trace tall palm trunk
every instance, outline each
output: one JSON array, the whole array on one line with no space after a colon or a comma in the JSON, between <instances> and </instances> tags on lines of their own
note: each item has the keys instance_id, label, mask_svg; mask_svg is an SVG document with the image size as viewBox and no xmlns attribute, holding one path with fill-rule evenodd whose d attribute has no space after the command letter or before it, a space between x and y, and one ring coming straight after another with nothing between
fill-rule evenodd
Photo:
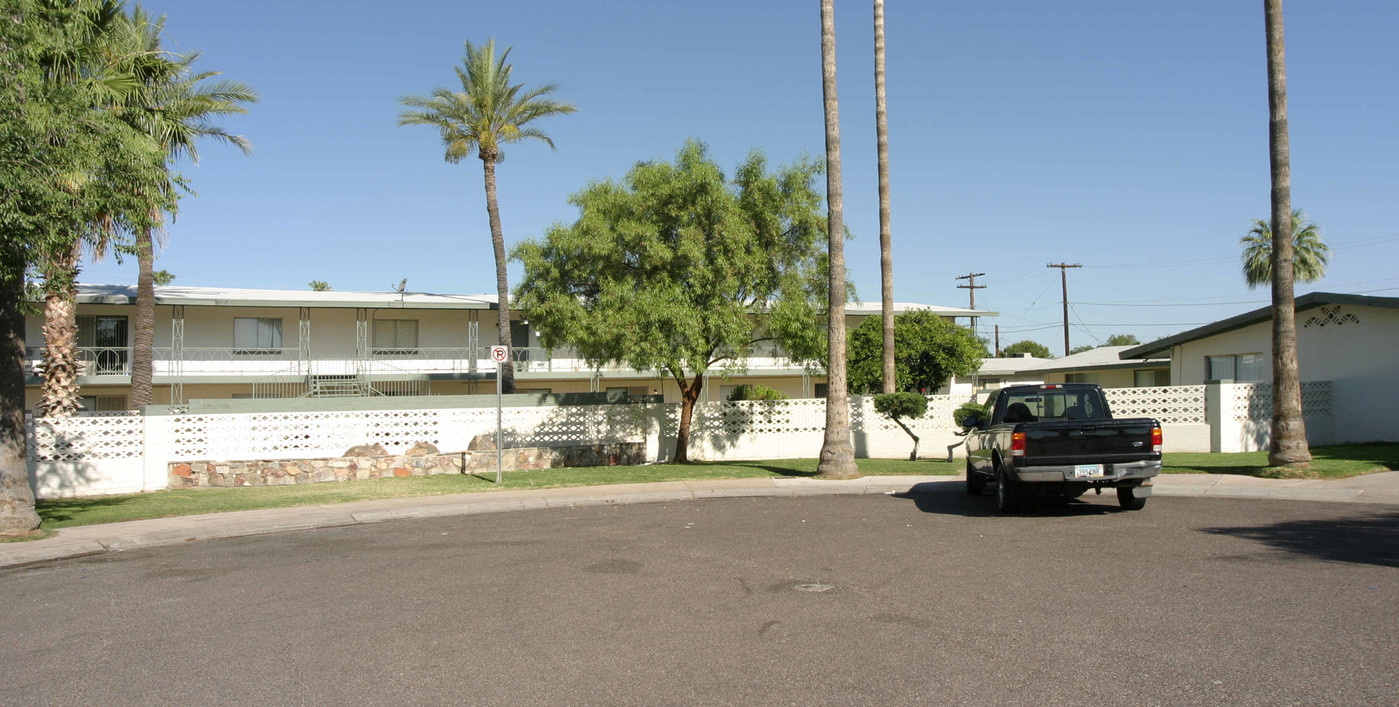
<instances>
[{"instance_id":1,"label":"tall palm trunk","mask_svg":"<svg viewBox=\"0 0 1399 707\"><path fill-rule=\"evenodd\" d=\"M1272 249L1272 309L1273 408L1269 465L1307 468L1311 460L1301 408L1295 317L1293 252L1290 195L1290 155L1288 135L1283 18L1281 0L1264 0L1269 82Z\"/></svg>"},{"instance_id":2,"label":"tall palm trunk","mask_svg":"<svg viewBox=\"0 0 1399 707\"><path fill-rule=\"evenodd\" d=\"M20 304L24 301L23 267L5 263L2 272L13 273L12 277L0 279L4 290L0 297L6 306L0 307L0 536L12 536L26 533L39 527L40 519L34 511L34 497L28 479L24 417L24 399L25 321Z\"/></svg>"},{"instance_id":3,"label":"tall palm trunk","mask_svg":"<svg viewBox=\"0 0 1399 707\"><path fill-rule=\"evenodd\" d=\"M153 401L153 355L154 333L154 261L152 228L140 228L136 235L138 274L133 340L130 409L139 410ZM153 209L151 215L153 224L159 216L159 212Z\"/></svg>"},{"instance_id":4,"label":"tall palm trunk","mask_svg":"<svg viewBox=\"0 0 1399 707\"><path fill-rule=\"evenodd\" d=\"M53 261L46 264L48 282L46 286L43 360L43 395L39 405L40 412L44 417L65 418L70 416L82 406L77 381L79 373L76 315L77 276L81 251L81 240L74 239L72 248L64 253L55 254Z\"/></svg>"},{"instance_id":5,"label":"tall palm trunk","mask_svg":"<svg viewBox=\"0 0 1399 707\"><path fill-rule=\"evenodd\" d=\"M495 172L496 156L483 150L480 155L483 163L487 207L495 260L498 297L498 341L501 346L511 347L509 296L509 290L507 276L507 261L496 193L496 181ZM497 375L501 378L502 393L509 394L515 392L513 359L513 355L499 366Z\"/></svg>"},{"instance_id":6,"label":"tall palm trunk","mask_svg":"<svg viewBox=\"0 0 1399 707\"><path fill-rule=\"evenodd\" d=\"M844 237L838 106L836 87L836 66L833 0L821 0L823 94L826 136L829 266L829 307L826 424L818 471L822 478L850 478L858 475L850 433L850 420L847 390L846 354Z\"/></svg>"},{"instance_id":7,"label":"tall palm trunk","mask_svg":"<svg viewBox=\"0 0 1399 707\"><path fill-rule=\"evenodd\" d=\"M896 392L895 342L894 338L892 234L889 186L888 147L885 78L884 0L874 0L875 52L875 87L879 209L880 225L883 370L882 381L882 393Z\"/></svg>"}]
</instances>

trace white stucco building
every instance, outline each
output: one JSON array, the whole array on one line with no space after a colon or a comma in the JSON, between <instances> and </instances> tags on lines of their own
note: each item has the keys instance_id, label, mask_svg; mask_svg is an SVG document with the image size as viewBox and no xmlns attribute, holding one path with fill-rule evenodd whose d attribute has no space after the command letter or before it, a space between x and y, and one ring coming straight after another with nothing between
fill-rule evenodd
<instances>
[{"instance_id":1,"label":"white stucco building","mask_svg":"<svg viewBox=\"0 0 1399 707\"><path fill-rule=\"evenodd\" d=\"M1338 443L1399 440L1399 419L1395 416L1394 401L1399 398L1399 298L1317 292L1296 298L1296 319L1300 380L1332 382L1333 440ZM1158 357L1169 358L1171 385L1197 385L1214 380L1270 383L1272 379L1272 308L1265 307L1121 352L1124 361Z\"/></svg>"}]
</instances>

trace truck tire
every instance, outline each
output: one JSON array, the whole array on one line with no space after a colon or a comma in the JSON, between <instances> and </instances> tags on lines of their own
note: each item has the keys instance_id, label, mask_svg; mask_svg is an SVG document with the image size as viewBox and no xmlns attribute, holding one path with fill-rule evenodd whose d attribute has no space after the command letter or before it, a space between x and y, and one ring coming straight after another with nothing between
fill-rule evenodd
<instances>
[{"instance_id":1,"label":"truck tire","mask_svg":"<svg viewBox=\"0 0 1399 707\"><path fill-rule=\"evenodd\" d=\"M996 470L997 486L996 498L997 508L1000 512L1007 514L1018 512L1022 505L1020 489L1018 483L1013 480L998 466Z\"/></svg>"},{"instance_id":2,"label":"truck tire","mask_svg":"<svg viewBox=\"0 0 1399 707\"><path fill-rule=\"evenodd\" d=\"M1146 504L1147 498L1138 498L1132 492L1132 488L1128 487L1118 487L1116 490L1120 507L1124 510L1142 510Z\"/></svg>"},{"instance_id":3,"label":"truck tire","mask_svg":"<svg viewBox=\"0 0 1399 707\"><path fill-rule=\"evenodd\" d=\"M973 464L969 458L966 462L966 494L973 496L981 496L987 483L985 478L974 471Z\"/></svg>"}]
</instances>

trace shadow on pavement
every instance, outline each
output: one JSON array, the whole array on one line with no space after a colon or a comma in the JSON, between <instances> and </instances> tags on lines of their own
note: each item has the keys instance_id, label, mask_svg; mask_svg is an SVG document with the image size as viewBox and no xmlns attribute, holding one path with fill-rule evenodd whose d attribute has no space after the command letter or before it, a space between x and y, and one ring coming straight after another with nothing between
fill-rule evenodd
<instances>
[{"instance_id":1,"label":"shadow on pavement","mask_svg":"<svg viewBox=\"0 0 1399 707\"><path fill-rule=\"evenodd\" d=\"M965 492L961 483L917 483L908 492L892 494L894 498L913 500L919 510L926 513L975 517L988 517L1001 515L995 508L994 483L980 496L969 496ZM1038 517L1063 517L1101 515L1120 512L1115 506L1088 503L1075 499L1049 498L1031 498L1025 500L1023 510L1016 515L1030 515Z\"/></svg>"},{"instance_id":2,"label":"shadow on pavement","mask_svg":"<svg viewBox=\"0 0 1399 707\"><path fill-rule=\"evenodd\" d=\"M1253 540L1284 551L1325 560L1392 567L1399 567L1399 512L1393 511L1349 518L1290 521L1251 527L1228 527L1206 528L1205 532Z\"/></svg>"}]
</instances>

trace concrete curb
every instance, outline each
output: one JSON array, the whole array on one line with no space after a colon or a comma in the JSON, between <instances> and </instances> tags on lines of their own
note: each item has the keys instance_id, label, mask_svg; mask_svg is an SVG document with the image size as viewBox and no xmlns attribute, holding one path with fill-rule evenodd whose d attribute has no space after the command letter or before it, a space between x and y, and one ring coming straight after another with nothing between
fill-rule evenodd
<instances>
[{"instance_id":1,"label":"concrete curb","mask_svg":"<svg viewBox=\"0 0 1399 707\"><path fill-rule=\"evenodd\" d=\"M200 515L85 526L61 530L56 536L39 541L0 544L0 568L203 540L403 520L588 505L629 504L721 498L916 493L962 493L963 477L959 476L872 476L843 481L824 481L806 478L691 480L636 484L493 492L366 501L328 506L308 506ZM1272 480L1247 477L1200 474L1162 475L1155 479L1154 495L1364 503L1399 505L1399 471L1328 482Z\"/></svg>"}]
</instances>

